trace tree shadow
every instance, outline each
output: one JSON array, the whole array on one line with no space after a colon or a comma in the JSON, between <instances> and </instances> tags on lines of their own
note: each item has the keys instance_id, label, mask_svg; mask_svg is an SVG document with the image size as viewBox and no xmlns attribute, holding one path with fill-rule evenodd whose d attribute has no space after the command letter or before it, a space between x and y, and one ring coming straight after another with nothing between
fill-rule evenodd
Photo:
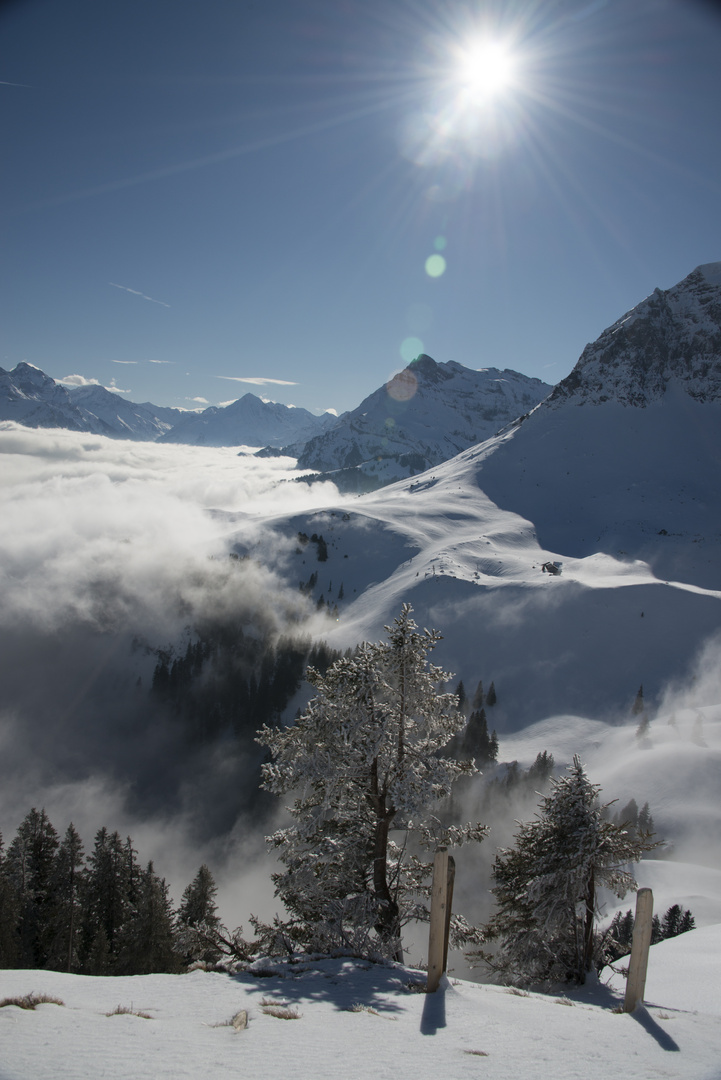
<instances>
[{"instance_id":1,"label":"tree shadow","mask_svg":"<svg viewBox=\"0 0 721 1080\"><path fill-rule=\"evenodd\" d=\"M639 1005L630 1015L632 1019L639 1023L657 1042L663 1050L673 1052L679 1052L680 1048L673 1038L658 1024L643 1005Z\"/></svg>"},{"instance_id":2,"label":"tree shadow","mask_svg":"<svg viewBox=\"0 0 721 1080\"><path fill-rule=\"evenodd\" d=\"M435 1035L439 1029L446 1027L446 1007L445 1000L448 983L447 978L444 974L436 991L426 994L421 1019L420 1031L422 1035Z\"/></svg>"},{"instance_id":3,"label":"tree shadow","mask_svg":"<svg viewBox=\"0 0 721 1080\"><path fill-rule=\"evenodd\" d=\"M300 1006L304 1003L324 1001L330 1003L339 1011L355 1011L361 1007L385 1014L402 1012L404 995L424 992L426 983L425 975L391 963L385 964L349 957L283 961L272 960L257 962L247 970L231 977L251 994L257 994L259 998L278 999L290 1005Z\"/></svg>"}]
</instances>

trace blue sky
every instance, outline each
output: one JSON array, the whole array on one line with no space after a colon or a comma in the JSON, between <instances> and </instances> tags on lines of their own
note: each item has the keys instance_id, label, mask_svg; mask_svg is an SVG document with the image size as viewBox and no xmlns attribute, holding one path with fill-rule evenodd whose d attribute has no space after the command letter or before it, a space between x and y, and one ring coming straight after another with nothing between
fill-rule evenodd
<instances>
[{"instance_id":1,"label":"blue sky","mask_svg":"<svg viewBox=\"0 0 721 1080\"><path fill-rule=\"evenodd\" d=\"M57 378L75 375L126 391L132 400L187 407L226 402L247 392L316 410L352 408L421 349L440 361L511 368L555 383L570 371L586 343L656 287L668 288L700 263L721 260L721 15L715 5L688 0L620 0L470 3L433 0L17 0L0 13L0 365L8 369L24 359ZM490 37L508 50L509 78L492 92L471 92L461 64L473 44Z\"/></svg>"}]
</instances>

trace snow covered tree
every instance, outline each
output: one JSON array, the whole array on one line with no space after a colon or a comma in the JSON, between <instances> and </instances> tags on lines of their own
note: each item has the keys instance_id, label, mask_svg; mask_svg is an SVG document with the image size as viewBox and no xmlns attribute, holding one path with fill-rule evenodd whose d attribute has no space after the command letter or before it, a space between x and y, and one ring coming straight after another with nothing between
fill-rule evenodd
<instances>
[{"instance_id":1,"label":"snow covered tree","mask_svg":"<svg viewBox=\"0 0 721 1080\"><path fill-rule=\"evenodd\" d=\"M412 608L405 604L392 626L386 627L388 641L362 645L354 655L338 659L323 676L311 668L307 674L317 693L296 723L286 729L263 727L257 740L270 748L272 760L263 766L264 787L277 794L296 793L290 812L294 823L268 838L286 869L274 875L276 890L290 914L290 921L275 928L287 945L322 951L339 948L402 959L402 927L411 919L426 917L431 863L422 861L412 844L431 849L437 844L481 839L488 830L479 825L444 828L431 809L448 795L456 776L475 771L471 762L460 762L438 753L465 723L454 693L438 693L438 685L451 677L426 659L441 636L434 631L419 631L411 616ZM465 924L458 918L455 929L462 934Z\"/></svg>"},{"instance_id":2,"label":"snow covered tree","mask_svg":"<svg viewBox=\"0 0 721 1080\"><path fill-rule=\"evenodd\" d=\"M626 913L616 912L605 935L605 947L609 962L613 962L623 956L627 955L631 952L634 921L634 913L632 909L627 909Z\"/></svg>"},{"instance_id":3,"label":"snow covered tree","mask_svg":"<svg viewBox=\"0 0 721 1080\"><path fill-rule=\"evenodd\" d=\"M604 887L621 897L637 886L628 866L655 845L645 836L631 836L622 827L604 818L606 807L598 804L599 785L591 784L577 755L565 776L551 780L552 792L542 798L535 820L521 824L514 847L498 851L493 867L494 893L499 908L484 929L485 940L500 942L496 954L478 954L509 982L521 984L548 983L567 980L583 983L595 960L597 903L597 888Z\"/></svg>"}]
</instances>

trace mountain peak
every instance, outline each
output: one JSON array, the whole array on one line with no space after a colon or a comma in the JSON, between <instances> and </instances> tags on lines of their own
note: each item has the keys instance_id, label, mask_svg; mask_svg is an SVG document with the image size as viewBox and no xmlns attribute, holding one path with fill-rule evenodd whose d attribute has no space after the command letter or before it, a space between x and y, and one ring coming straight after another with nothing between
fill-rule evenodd
<instances>
[{"instance_id":1,"label":"mountain peak","mask_svg":"<svg viewBox=\"0 0 721 1080\"><path fill-rule=\"evenodd\" d=\"M327 431L309 440L299 455L299 466L331 474L335 482L354 490L368 490L420 472L487 438L518 417L536 406L551 389L547 384L516 372L487 368L473 370L454 362L438 363L426 354L422 354L370 395L354 410L344 415Z\"/></svg>"},{"instance_id":2,"label":"mountain peak","mask_svg":"<svg viewBox=\"0 0 721 1080\"><path fill-rule=\"evenodd\" d=\"M711 262L713 263L702 264L695 269L694 274L700 274L708 283L716 285L721 285L721 262Z\"/></svg>"},{"instance_id":3,"label":"mountain peak","mask_svg":"<svg viewBox=\"0 0 721 1080\"><path fill-rule=\"evenodd\" d=\"M678 284L667 290L657 289L603 332L596 341L586 347L572 372L558 384L548 401L551 408L567 401L577 405L616 401L626 406L644 407L662 398L672 384L699 402L721 399L721 262L702 264Z\"/></svg>"}]
</instances>

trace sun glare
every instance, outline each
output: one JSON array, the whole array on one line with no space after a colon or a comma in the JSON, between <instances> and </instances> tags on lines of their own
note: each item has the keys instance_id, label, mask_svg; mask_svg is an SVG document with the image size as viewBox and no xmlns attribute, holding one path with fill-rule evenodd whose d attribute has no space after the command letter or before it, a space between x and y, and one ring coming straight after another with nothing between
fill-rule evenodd
<instances>
[{"instance_id":1,"label":"sun glare","mask_svg":"<svg viewBox=\"0 0 721 1080\"><path fill-rule=\"evenodd\" d=\"M500 41L485 40L475 43L462 51L459 58L458 79L469 96L477 100L486 100L497 96L509 88L513 81L515 66L513 55L508 47Z\"/></svg>"}]
</instances>

